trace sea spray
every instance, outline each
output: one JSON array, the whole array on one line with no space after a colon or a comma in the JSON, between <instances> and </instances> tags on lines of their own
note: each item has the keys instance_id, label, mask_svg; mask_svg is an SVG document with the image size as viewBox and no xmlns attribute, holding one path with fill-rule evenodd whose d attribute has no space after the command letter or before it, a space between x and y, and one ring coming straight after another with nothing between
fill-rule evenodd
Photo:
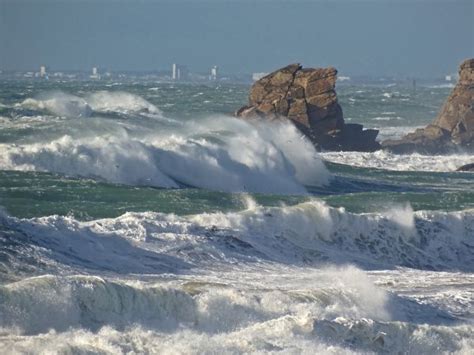
<instances>
[{"instance_id":1,"label":"sea spray","mask_svg":"<svg viewBox=\"0 0 474 355\"><path fill-rule=\"evenodd\" d=\"M0 348L6 353L128 353L338 353L473 353L473 214L472 174L453 172L472 157L461 154L447 156L393 155L383 152L315 152L308 141L292 125L230 119L226 114L247 101L247 87L224 82L207 85L130 81L105 79L92 81L27 80L6 82L0 91L0 170L0 202L9 212L0 214ZM390 87L354 84L338 86L339 102L352 121L381 130L379 137L398 137L427 124L449 91L418 86L416 95L401 85ZM327 164L330 175L319 156L347 165ZM57 89L74 97L42 94ZM178 187L161 190L167 179ZM371 120L388 116L406 120Z\"/></svg>"},{"instance_id":2,"label":"sea spray","mask_svg":"<svg viewBox=\"0 0 474 355\"><path fill-rule=\"evenodd\" d=\"M382 265L410 266L415 268L444 269L457 268L471 270L474 260L471 250L474 246L472 238L474 234L474 214L472 210L451 213L419 211L413 213L415 238L407 234L407 226L378 213L350 213L341 208L333 208L317 200L291 206L279 207L251 206L239 212L228 212L206 213L184 216L148 212L142 213L127 213L117 218L82 222L70 217L55 216L27 219L7 218L7 224L12 228L32 237L36 243L51 250L57 259L86 267L103 267L120 272L126 270L144 273L186 270L192 265L224 263L229 259L245 261L254 260L279 260L284 263L302 263L317 264L324 260L352 262L365 266ZM141 259L149 260L147 264L140 263ZM71 258L71 252L81 259ZM128 260L124 267L123 259Z\"/></svg>"},{"instance_id":3,"label":"sea spray","mask_svg":"<svg viewBox=\"0 0 474 355\"><path fill-rule=\"evenodd\" d=\"M133 112L154 114L158 117L162 115L161 111L155 106L140 96L126 92L120 91L114 91L112 92L103 90L98 92L90 93L85 96L85 99L94 111L99 112L114 112L133 113Z\"/></svg>"},{"instance_id":4,"label":"sea spray","mask_svg":"<svg viewBox=\"0 0 474 355\"><path fill-rule=\"evenodd\" d=\"M461 166L472 162L472 154L460 152L455 154L434 156L430 155L423 155L418 153L406 154L395 154L383 150L373 152L326 152L320 153L321 158L326 161L342 164L360 167L383 169L393 171L413 171L436 172L450 172L454 171Z\"/></svg>"},{"instance_id":5,"label":"sea spray","mask_svg":"<svg viewBox=\"0 0 474 355\"><path fill-rule=\"evenodd\" d=\"M339 268L323 268L320 273L311 272L315 282L312 290L303 291L285 290L266 290L259 287L253 290L240 291L232 288L221 287L217 284L202 285L189 283L184 281L181 287L173 286L162 283L151 284L143 282L119 282L98 277L77 275L64 277L47 276L35 277L13 283L0 288L0 294L4 301L0 308L0 327L17 327L27 334L45 333L52 329L59 331L78 326L88 329L95 330L106 325L122 328L134 324L140 324L159 330L171 330L182 325L209 333L229 332L238 327L245 327L256 321L262 322L290 315L303 318L307 312L313 317L332 319L338 316L353 318L366 317L380 321L391 320L386 307L389 298L386 292L375 287L368 277L360 269L351 266ZM34 291L37 302L32 302L32 291ZM249 311L242 312L243 307ZM281 270L286 273L292 270Z\"/></svg>"},{"instance_id":6,"label":"sea spray","mask_svg":"<svg viewBox=\"0 0 474 355\"><path fill-rule=\"evenodd\" d=\"M25 99L22 103L15 105L18 107L34 110L47 111L55 115L69 117L87 117L92 114L92 110L88 103L83 98L62 92L52 92L40 95L38 98L31 98Z\"/></svg>"},{"instance_id":7,"label":"sea spray","mask_svg":"<svg viewBox=\"0 0 474 355\"><path fill-rule=\"evenodd\" d=\"M243 192L259 192L289 194L306 194L304 184L323 185L329 181L329 173L318 157L312 145L305 140L301 140L298 131L288 123L262 124L254 125L227 117L216 117L192 123L171 135L159 129L161 123L157 122L158 128L148 132L141 130L135 132L131 126L121 129L107 130L107 123L91 122L106 133L93 137L94 130L67 129L69 133L51 141L26 144L1 144L0 148L5 152L0 158L0 168L13 170L50 172L83 177L103 179L110 182L141 186L175 188L184 185L222 191ZM280 145L283 136L295 140L296 144L291 146ZM81 127L82 122L76 122L77 128ZM300 158L293 158L297 151ZM196 128L190 132L190 127Z\"/></svg>"},{"instance_id":8,"label":"sea spray","mask_svg":"<svg viewBox=\"0 0 474 355\"><path fill-rule=\"evenodd\" d=\"M53 91L40 94L34 98L27 98L22 102L15 105L16 108L24 108L32 110L46 111L56 115L68 117L88 117L94 113L108 113L112 112L125 113L143 113L152 114L157 117L161 117L162 113L157 107L141 97L131 93L119 91L101 91L89 93L82 97L59 91Z\"/></svg>"},{"instance_id":9,"label":"sea spray","mask_svg":"<svg viewBox=\"0 0 474 355\"><path fill-rule=\"evenodd\" d=\"M384 213L388 219L394 222L404 233L402 234L409 238L416 238L417 234L415 223L414 212L411 206L407 203L408 204L397 206L392 206Z\"/></svg>"}]
</instances>

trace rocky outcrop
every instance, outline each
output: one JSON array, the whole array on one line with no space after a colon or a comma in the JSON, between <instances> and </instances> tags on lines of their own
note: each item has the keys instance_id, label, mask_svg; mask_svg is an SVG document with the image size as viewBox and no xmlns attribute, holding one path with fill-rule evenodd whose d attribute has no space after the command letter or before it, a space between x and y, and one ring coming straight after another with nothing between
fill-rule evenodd
<instances>
[{"instance_id":1,"label":"rocky outcrop","mask_svg":"<svg viewBox=\"0 0 474 355\"><path fill-rule=\"evenodd\" d=\"M396 153L406 153L417 152L429 154L445 153L458 150L470 151L474 151L474 59L467 59L460 65L458 82L452 91L441 109L440 113L433 123L424 128L411 133L399 140L389 140L382 143L383 148Z\"/></svg>"},{"instance_id":2,"label":"rocky outcrop","mask_svg":"<svg viewBox=\"0 0 474 355\"><path fill-rule=\"evenodd\" d=\"M299 64L291 64L272 73L255 82L250 91L249 100L249 105L243 107L236 112L237 117L248 118L261 117L267 120L286 118L292 121L319 149L332 150L374 151L380 148L379 143L375 141L379 131L370 129L366 130L360 124L345 124L342 109L338 102L335 88L337 73L336 68L304 68Z\"/></svg>"},{"instance_id":3,"label":"rocky outcrop","mask_svg":"<svg viewBox=\"0 0 474 355\"><path fill-rule=\"evenodd\" d=\"M471 163L469 164L464 165L460 167L455 171L474 172L474 163Z\"/></svg>"}]
</instances>

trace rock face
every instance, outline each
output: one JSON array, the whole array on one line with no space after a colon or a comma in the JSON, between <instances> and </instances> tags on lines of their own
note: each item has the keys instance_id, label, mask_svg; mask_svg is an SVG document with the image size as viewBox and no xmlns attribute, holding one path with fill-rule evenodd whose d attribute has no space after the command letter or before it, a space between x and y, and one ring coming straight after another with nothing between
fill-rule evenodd
<instances>
[{"instance_id":1,"label":"rock face","mask_svg":"<svg viewBox=\"0 0 474 355\"><path fill-rule=\"evenodd\" d=\"M236 112L236 116L244 118L261 117L267 119L278 119L283 117L291 120L315 145L318 149L335 150L373 151L379 149L380 145L376 142L377 130L364 130L361 124L345 124L342 110L338 102L335 87L337 75L337 70L331 67L327 68L304 68L299 64L291 64L272 73L255 82L250 91L249 100L249 105L243 107Z\"/></svg>"},{"instance_id":2,"label":"rock face","mask_svg":"<svg viewBox=\"0 0 474 355\"><path fill-rule=\"evenodd\" d=\"M424 128L411 133L399 140L389 140L382 143L382 147L396 153L406 153L417 152L429 154L444 153L457 150L474 151L474 58L466 60L460 65L458 82L452 91L441 109L440 113L433 123Z\"/></svg>"},{"instance_id":3,"label":"rock face","mask_svg":"<svg viewBox=\"0 0 474 355\"><path fill-rule=\"evenodd\" d=\"M472 164L467 164L460 167L455 171L465 171L474 172L474 163L470 163Z\"/></svg>"}]
</instances>

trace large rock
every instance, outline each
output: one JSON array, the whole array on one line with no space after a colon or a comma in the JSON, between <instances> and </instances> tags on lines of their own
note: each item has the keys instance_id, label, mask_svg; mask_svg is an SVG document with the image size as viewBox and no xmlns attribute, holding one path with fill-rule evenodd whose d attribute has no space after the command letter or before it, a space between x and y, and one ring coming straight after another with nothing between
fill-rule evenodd
<instances>
[{"instance_id":1,"label":"large rock","mask_svg":"<svg viewBox=\"0 0 474 355\"><path fill-rule=\"evenodd\" d=\"M440 113L433 123L424 128L411 133L399 140L390 140L382 142L384 148L396 153L404 153L417 152L429 154L446 153L452 151L462 150L467 151L474 151L474 59L467 59L460 65L458 82L452 91L441 109Z\"/></svg>"},{"instance_id":2,"label":"large rock","mask_svg":"<svg viewBox=\"0 0 474 355\"><path fill-rule=\"evenodd\" d=\"M464 165L460 167L455 171L461 171L474 172L474 163L471 163L469 164Z\"/></svg>"},{"instance_id":3,"label":"large rock","mask_svg":"<svg viewBox=\"0 0 474 355\"><path fill-rule=\"evenodd\" d=\"M362 126L357 124L344 124L342 109L338 102L335 87L338 71L334 68L304 68L299 64L291 64L272 73L255 82L250 91L249 98L249 105L243 107L236 112L236 116L245 118L260 117L267 119L277 119L283 117L290 120L305 134L310 138L317 148L328 150L346 150L373 151L379 149L380 145L376 142L377 130L364 130Z\"/></svg>"}]
</instances>

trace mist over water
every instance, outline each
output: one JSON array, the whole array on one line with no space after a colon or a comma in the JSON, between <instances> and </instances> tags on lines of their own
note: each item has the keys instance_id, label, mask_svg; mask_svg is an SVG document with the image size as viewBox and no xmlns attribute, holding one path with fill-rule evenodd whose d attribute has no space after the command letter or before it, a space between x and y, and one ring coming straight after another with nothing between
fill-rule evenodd
<instances>
[{"instance_id":1,"label":"mist over water","mask_svg":"<svg viewBox=\"0 0 474 355\"><path fill-rule=\"evenodd\" d=\"M160 352L191 353L471 353L474 346L474 175L454 171L460 165L471 162L472 157L461 152L451 156L395 155L387 153L317 152L298 130L288 123L238 120L228 114L246 102L247 87L228 84L208 85L114 82L49 83L24 81L0 86L0 346L8 353L46 352L107 354ZM381 137L396 137L431 121L450 89L439 87L380 86L342 85L337 89L346 120L381 130Z\"/></svg>"}]
</instances>

